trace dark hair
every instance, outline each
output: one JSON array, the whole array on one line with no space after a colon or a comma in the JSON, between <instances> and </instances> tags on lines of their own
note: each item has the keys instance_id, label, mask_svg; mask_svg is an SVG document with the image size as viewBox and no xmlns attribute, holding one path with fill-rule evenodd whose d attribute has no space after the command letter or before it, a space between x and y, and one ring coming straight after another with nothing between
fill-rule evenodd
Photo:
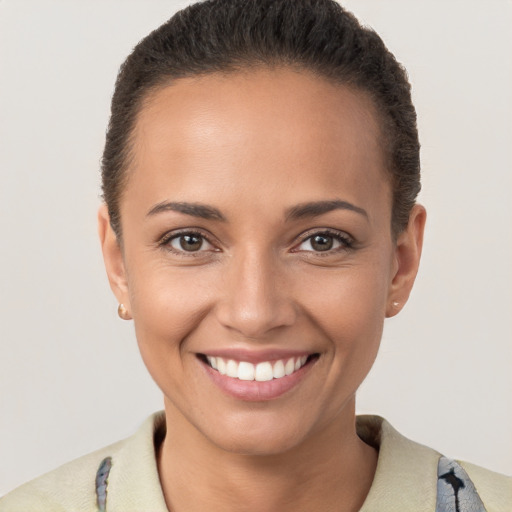
<instances>
[{"instance_id":1,"label":"dark hair","mask_svg":"<svg viewBox=\"0 0 512 512\"><path fill-rule=\"evenodd\" d=\"M392 231L395 236L407 226L409 215L420 188L420 165L416 113L412 102L407 74L374 31L361 26L354 16L332 0L209 0L191 5L175 14L171 19L140 41L120 68L111 105L111 114L102 161L103 198L108 206L111 225L119 238L121 234L119 204L127 179L127 172L132 150L131 138L138 113L150 92L179 78L221 72L231 72L256 66L289 66L310 71L335 83L344 84L365 92L372 98L380 116L381 128L393 192Z\"/></svg>"}]
</instances>

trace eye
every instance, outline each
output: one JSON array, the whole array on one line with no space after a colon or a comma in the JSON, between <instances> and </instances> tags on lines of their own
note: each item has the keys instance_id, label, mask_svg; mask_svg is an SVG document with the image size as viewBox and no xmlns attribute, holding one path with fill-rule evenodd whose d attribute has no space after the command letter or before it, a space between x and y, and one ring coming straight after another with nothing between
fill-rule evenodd
<instances>
[{"instance_id":1,"label":"eye","mask_svg":"<svg viewBox=\"0 0 512 512\"><path fill-rule=\"evenodd\" d=\"M176 252L199 252L216 250L215 248L204 236L199 233L189 232L188 232L175 235L168 238L164 242L165 245L170 246L171 249Z\"/></svg>"},{"instance_id":2,"label":"eye","mask_svg":"<svg viewBox=\"0 0 512 512\"><path fill-rule=\"evenodd\" d=\"M347 236L340 233L322 232L318 232L303 240L295 249L297 251L326 252L335 252L340 249L344 249L352 247L352 240Z\"/></svg>"}]
</instances>

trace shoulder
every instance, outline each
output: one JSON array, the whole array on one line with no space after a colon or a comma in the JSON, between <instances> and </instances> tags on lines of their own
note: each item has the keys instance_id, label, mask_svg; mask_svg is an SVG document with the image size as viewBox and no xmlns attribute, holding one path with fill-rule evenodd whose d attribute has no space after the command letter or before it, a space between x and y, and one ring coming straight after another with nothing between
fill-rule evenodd
<instances>
[{"instance_id":1,"label":"shoulder","mask_svg":"<svg viewBox=\"0 0 512 512\"><path fill-rule=\"evenodd\" d=\"M510 512L512 509L512 477L497 473L470 463L462 461L458 461L460 465L465 471L473 483L488 512L494 511L499 512Z\"/></svg>"},{"instance_id":2,"label":"shoulder","mask_svg":"<svg viewBox=\"0 0 512 512\"><path fill-rule=\"evenodd\" d=\"M157 414L150 417L133 436L84 456L66 464L19 487L0 499L0 512L90 512L96 512L100 509L98 505L98 494L105 494L106 484L110 510L121 510L125 512L133 510L161 510L163 498L159 483L154 445L155 434L160 427L165 425L162 414ZM147 503L155 504L154 508L148 509L141 502L144 498Z\"/></svg>"},{"instance_id":3,"label":"shoulder","mask_svg":"<svg viewBox=\"0 0 512 512\"><path fill-rule=\"evenodd\" d=\"M101 463L106 457L115 456L120 452L127 441L121 441L74 460L15 489L0 500L0 511L19 512L31 511L36 512L49 511L56 512L72 510L83 511L92 511L97 509L96 500L96 494L95 477Z\"/></svg>"},{"instance_id":4,"label":"shoulder","mask_svg":"<svg viewBox=\"0 0 512 512\"><path fill-rule=\"evenodd\" d=\"M466 508L466 510L484 510L488 512L510 512L512 501L512 478L485 469L468 463L447 458L435 450L413 441L402 435L385 420L377 416L360 416L358 420L358 434L366 442L380 450L376 474L371 488L361 512L403 510L409 510L430 512L439 511L447 512L458 510L455 501L478 504L480 508Z\"/></svg>"}]
</instances>

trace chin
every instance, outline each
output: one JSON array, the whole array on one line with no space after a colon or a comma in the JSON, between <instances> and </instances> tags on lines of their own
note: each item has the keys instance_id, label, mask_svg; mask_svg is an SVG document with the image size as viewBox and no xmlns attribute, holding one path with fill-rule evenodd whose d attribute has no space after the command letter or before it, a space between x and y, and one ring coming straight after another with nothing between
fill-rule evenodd
<instances>
[{"instance_id":1,"label":"chin","mask_svg":"<svg viewBox=\"0 0 512 512\"><path fill-rule=\"evenodd\" d=\"M294 436L278 435L270 432L266 434L258 433L258 435L253 435L250 433L239 434L228 437L223 436L218 439L209 439L216 444L218 448L230 453L249 456L275 456L289 451L301 443Z\"/></svg>"}]
</instances>

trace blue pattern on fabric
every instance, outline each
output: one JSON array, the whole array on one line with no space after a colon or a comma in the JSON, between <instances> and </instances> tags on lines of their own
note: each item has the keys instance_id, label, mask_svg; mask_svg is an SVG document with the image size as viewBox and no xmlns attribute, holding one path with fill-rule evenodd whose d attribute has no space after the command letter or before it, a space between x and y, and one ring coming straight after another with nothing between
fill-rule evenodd
<instances>
[{"instance_id":1,"label":"blue pattern on fabric","mask_svg":"<svg viewBox=\"0 0 512 512\"><path fill-rule=\"evenodd\" d=\"M106 512L107 489L108 483L108 478L112 465L112 457L105 457L100 464L96 476L96 492L97 500L98 512Z\"/></svg>"},{"instance_id":2,"label":"blue pattern on fabric","mask_svg":"<svg viewBox=\"0 0 512 512\"><path fill-rule=\"evenodd\" d=\"M483 504L473 483L464 469L455 461L444 457L440 457L438 465L437 499L436 512L487 512Z\"/></svg>"}]
</instances>

